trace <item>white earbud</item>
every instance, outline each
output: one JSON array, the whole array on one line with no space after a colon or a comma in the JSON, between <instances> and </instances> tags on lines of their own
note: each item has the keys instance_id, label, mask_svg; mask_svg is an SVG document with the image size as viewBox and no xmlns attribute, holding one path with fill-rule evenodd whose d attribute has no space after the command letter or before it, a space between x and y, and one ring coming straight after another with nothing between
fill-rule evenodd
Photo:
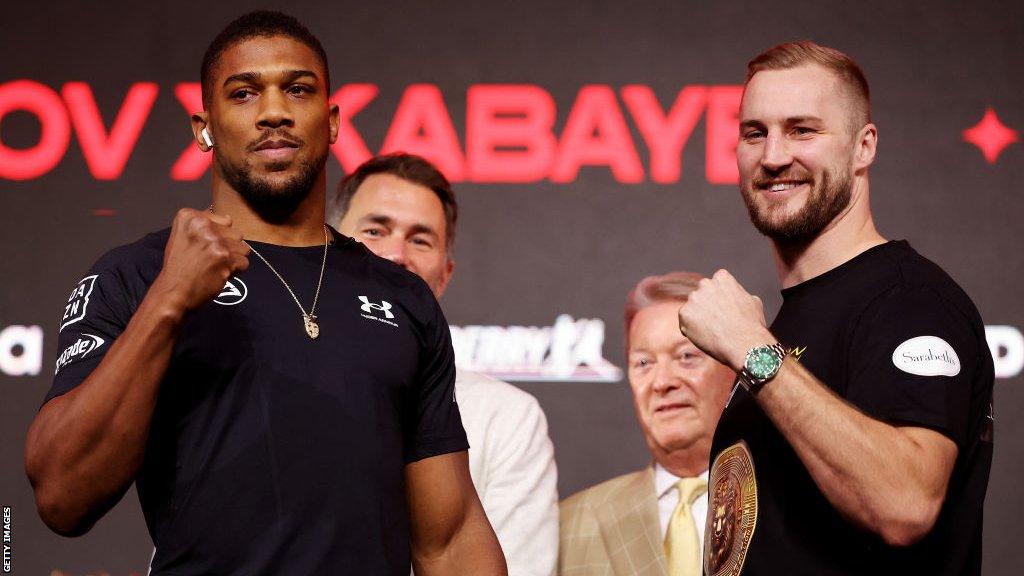
<instances>
[{"instance_id":1,"label":"white earbud","mask_svg":"<svg viewBox=\"0 0 1024 576\"><path fill-rule=\"evenodd\" d=\"M208 147L214 147L214 143L208 131L208 128L204 127L201 131L200 135Z\"/></svg>"}]
</instances>

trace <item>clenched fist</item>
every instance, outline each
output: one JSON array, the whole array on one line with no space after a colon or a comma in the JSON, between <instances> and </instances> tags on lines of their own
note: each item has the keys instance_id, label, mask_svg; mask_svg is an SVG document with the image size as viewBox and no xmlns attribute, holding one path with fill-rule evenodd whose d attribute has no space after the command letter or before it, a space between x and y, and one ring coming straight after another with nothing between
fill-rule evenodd
<instances>
[{"instance_id":1,"label":"clenched fist","mask_svg":"<svg viewBox=\"0 0 1024 576\"><path fill-rule=\"evenodd\" d=\"M236 272L246 270L249 264L248 256L250 249L239 232L231 228L231 217L184 208L176 214L165 250L162 270L153 285L171 298L185 313L206 303L220 293L229 277Z\"/></svg>"},{"instance_id":2,"label":"clenched fist","mask_svg":"<svg viewBox=\"0 0 1024 576\"><path fill-rule=\"evenodd\" d=\"M698 289L690 293L678 312L680 331L696 346L720 362L738 371L743 366L747 351L754 347L774 343L776 340L767 329L761 299L745 291L733 276L724 270L719 270L710 278L701 279Z\"/></svg>"}]
</instances>

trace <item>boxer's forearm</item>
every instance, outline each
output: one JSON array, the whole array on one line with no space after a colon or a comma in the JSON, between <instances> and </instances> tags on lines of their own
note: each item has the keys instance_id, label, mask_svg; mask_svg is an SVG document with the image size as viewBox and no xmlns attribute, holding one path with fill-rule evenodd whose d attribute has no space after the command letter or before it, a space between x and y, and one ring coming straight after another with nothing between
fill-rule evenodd
<instances>
[{"instance_id":1,"label":"boxer's forearm","mask_svg":"<svg viewBox=\"0 0 1024 576\"><path fill-rule=\"evenodd\" d=\"M773 380L766 384L756 396L758 403L794 449L822 493L843 516L880 536L890 545L909 545L923 537L933 526L941 507L957 452L956 444L938 432L918 427L895 427L867 416L836 395L796 362L788 359Z\"/></svg>"}]
</instances>

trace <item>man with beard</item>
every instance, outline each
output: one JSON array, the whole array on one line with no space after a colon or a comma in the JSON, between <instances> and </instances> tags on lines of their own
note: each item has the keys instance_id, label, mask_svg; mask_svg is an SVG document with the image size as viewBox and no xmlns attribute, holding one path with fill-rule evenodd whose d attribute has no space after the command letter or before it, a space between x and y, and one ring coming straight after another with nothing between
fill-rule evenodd
<instances>
[{"instance_id":1,"label":"man with beard","mask_svg":"<svg viewBox=\"0 0 1024 576\"><path fill-rule=\"evenodd\" d=\"M26 466L42 519L59 534L84 534L135 483L154 545L153 574L409 574L410 553L418 574L505 574L501 552L471 483L466 456L467 443L453 396L454 366L448 326L430 291L419 279L324 226L326 156L338 130L338 108L330 104L327 60L319 41L294 18L275 12L253 12L229 24L206 50L201 73L205 110L192 116L193 135L202 151L214 151L213 202L208 211L180 210L171 227L104 255L73 291L62 321L55 381L27 436Z\"/></svg>"},{"instance_id":2,"label":"man with beard","mask_svg":"<svg viewBox=\"0 0 1024 576\"><path fill-rule=\"evenodd\" d=\"M707 489L708 466L712 437L736 374L698 349L678 331L677 309L697 287L703 276L690 272L674 272L642 279L629 294L624 311L629 385L632 390L635 412L653 461L641 470L613 478L575 494L561 503L559 569L561 575L696 576L701 572L701 542L708 504Z\"/></svg>"},{"instance_id":3,"label":"man with beard","mask_svg":"<svg viewBox=\"0 0 1024 576\"><path fill-rule=\"evenodd\" d=\"M887 241L875 230L870 209L868 170L876 156L877 130L871 122L868 86L861 69L846 55L807 41L774 47L750 62L740 113L740 140L737 151L742 192L755 226L772 241L784 302L770 329L765 326L761 303L724 270L702 284L679 310L680 331L710 355L738 371L738 385L719 423L712 449L712 509L727 505L721 483L730 481L741 489L730 542L715 544L724 554L705 554L705 574L980 574L982 513L991 461L993 365L979 314L968 297L939 267L919 255L904 241Z\"/></svg>"}]
</instances>

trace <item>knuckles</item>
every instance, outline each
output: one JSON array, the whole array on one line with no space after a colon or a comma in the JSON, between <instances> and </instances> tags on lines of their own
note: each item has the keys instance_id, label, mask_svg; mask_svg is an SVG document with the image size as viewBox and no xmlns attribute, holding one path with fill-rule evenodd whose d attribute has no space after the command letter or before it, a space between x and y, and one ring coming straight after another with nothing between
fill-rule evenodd
<instances>
[{"instance_id":1,"label":"knuckles","mask_svg":"<svg viewBox=\"0 0 1024 576\"><path fill-rule=\"evenodd\" d=\"M173 225L183 224L189 221L193 216L196 212L196 210L189 208L182 208L177 211L173 220Z\"/></svg>"},{"instance_id":2,"label":"knuckles","mask_svg":"<svg viewBox=\"0 0 1024 576\"><path fill-rule=\"evenodd\" d=\"M188 238L193 239L200 239L208 236L212 230L212 227L209 219L191 209L191 214L186 214L182 216L181 223Z\"/></svg>"},{"instance_id":3,"label":"knuckles","mask_svg":"<svg viewBox=\"0 0 1024 576\"><path fill-rule=\"evenodd\" d=\"M244 261L250 250L239 234L232 234L236 231L229 229L226 232L218 227L216 222L204 212L189 208L182 208L176 213L172 227L183 233L180 240L175 242L171 250L181 255L181 263L193 266L197 265L215 269L217 276L223 275L225 281L233 269L245 269L249 263Z\"/></svg>"},{"instance_id":4,"label":"knuckles","mask_svg":"<svg viewBox=\"0 0 1024 576\"><path fill-rule=\"evenodd\" d=\"M691 298L679 308L677 314L679 319L680 327L691 324L693 320L695 312L691 293Z\"/></svg>"},{"instance_id":5,"label":"knuckles","mask_svg":"<svg viewBox=\"0 0 1024 576\"><path fill-rule=\"evenodd\" d=\"M206 250L209 255L213 257L213 259L222 261L230 259L231 255L231 252L224 242L214 240L207 246Z\"/></svg>"},{"instance_id":6,"label":"knuckles","mask_svg":"<svg viewBox=\"0 0 1024 576\"><path fill-rule=\"evenodd\" d=\"M234 272L247 269L249 264L247 256L250 250L240 235L230 228L226 228L205 212L189 208L182 208L176 212L172 225L172 233L166 250L169 256L165 261L165 268L171 267L176 275L182 275L191 279L189 291L196 303L206 300L211 294L215 295Z\"/></svg>"}]
</instances>

